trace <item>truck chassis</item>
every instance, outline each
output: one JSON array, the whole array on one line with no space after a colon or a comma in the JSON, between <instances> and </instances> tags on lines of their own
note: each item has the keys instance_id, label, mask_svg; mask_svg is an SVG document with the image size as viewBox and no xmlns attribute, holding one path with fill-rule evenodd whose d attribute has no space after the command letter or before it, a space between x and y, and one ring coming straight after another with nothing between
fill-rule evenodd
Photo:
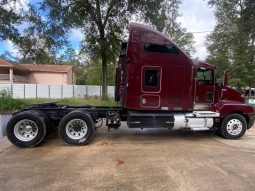
<instances>
[{"instance_id":1,"label":"truck chassis","mask_svg":"<svg viewBox=\"0 0 255 191\"><path fill-rule=\"evenodd\" d=\"M62 140L68 144L75 145L84 145L90 142L94 135L97 128L101 127L103 123L103 119L106 119L106 124L109 131L118 129L121 125L121 121L127 121L128 126L131 128L160 128L177 129L188 129L194 131L205 131L207 130L220 132L223 137L228 138L236 138L240 137L245 133L246 129L251 127L242 115L234 113L226 123L219 116L218 112L204 111L182 112L184 111L174 112L164 111L156 113L152 111L141 112L139 111L128 111L120 107L113 107L77 106L62 105L55 102L48 103L35 104L28 108L19 111L14 114L7 126L7 135L10 141L15 145L19 147L34 147L40 144L50 132L52 128L58 128L58 133ZM225 124L226 128L218 128ZM229 124L233 124L230 129Z\"/></svg>"}]
</instances>

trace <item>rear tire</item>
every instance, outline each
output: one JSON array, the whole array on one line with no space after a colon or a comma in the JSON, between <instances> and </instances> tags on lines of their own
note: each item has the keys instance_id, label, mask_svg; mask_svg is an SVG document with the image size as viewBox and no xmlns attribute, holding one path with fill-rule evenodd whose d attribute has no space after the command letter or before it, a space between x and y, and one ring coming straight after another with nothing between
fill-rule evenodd
<instances>
[{"instance_id":1,"label":"rear tire","mask_svg":"<svg viewBox=\"0 0 255 191\"><path fill-rule=\"evenodd\" d=\"M236 139L241 137L245 134L247 127L247 123L245 119L242 115L238 114L230 114L230 115L226 117L223 121L221 125L221 134L224 138L229 139Z\"/></svg>"},{"instance_id":2,"label":"rear tire","mask_svg":"<svg viewBox=\"0 0 255 191\"><path fill-rule=\"evenodd\" d=\"M46 127L46 137L51 133L52 129L52 125L50 120L46 113L42 112L44 111L38 110L33 110L31 111L37 114L37 115L44 119L44 120Z\"/></svg>"},{"instance_id":3,"label":"rear tire","mask_svg":"<svg viewBox=\"0 0 255 191\"><path fill-rule=\"evenodd\" d=\"M93 137L93 136L95 132L95 126L90 114L81 110L77 110L69 113L63 117L59 124L58 130L59 134L59 135L65 143L72 145L85 145L89 143Z\"/></svg>"},{"instance_id":4,"label":"rear tire","mask_svg":"<svg viewBox=\"0 0 255 191\"><path fill-rule=\"evenodd\" d=\"M37 114L29 111L25 111L17 114L12 117L8 123L6 129L7 138L16 146L25 148L28 147L34 147L40 144L44 139L46 135L46 127L44 119Z\"/></svg>"}]
</instances>

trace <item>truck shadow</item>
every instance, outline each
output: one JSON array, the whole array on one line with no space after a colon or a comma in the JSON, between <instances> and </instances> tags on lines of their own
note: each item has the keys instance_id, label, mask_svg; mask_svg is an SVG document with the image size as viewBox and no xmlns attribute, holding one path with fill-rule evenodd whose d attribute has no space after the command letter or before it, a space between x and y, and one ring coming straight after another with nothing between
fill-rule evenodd
<instances>
[{"instance_id":1,"label":"truck shadow","mask_svg":"<svg viewBox=\"0 0 255 191\"><path fill-rule=\"evenodd\" d=\"M148 143L152 143L166 141L180 140L199 141L209 140L214 137L218 136L213 132L207 131L203 131L197 132L186 130L180 130L158 129L132 129L125 127L121 129L113 131L108 131L106 127L102 127L96 131L95 135L93 139L89 145L100 144L105 142L109 142L116 144L123 142L129 142L134 144L144 142ZM48 136L45 140L41 146L45 145L44 143L51 144L66 144L59 138L57 129L54 129Z\"/></svg>"}]
</instances>

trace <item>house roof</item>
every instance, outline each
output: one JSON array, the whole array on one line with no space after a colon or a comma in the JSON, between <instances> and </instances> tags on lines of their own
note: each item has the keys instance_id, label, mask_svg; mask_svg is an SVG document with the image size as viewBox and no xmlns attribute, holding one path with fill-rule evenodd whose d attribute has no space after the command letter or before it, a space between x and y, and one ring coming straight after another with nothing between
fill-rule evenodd
<instances>
[{"instance_id":1,"label":"house roof","mask_svg":"<svg viewBox=\"0 0 255 191\"><path fill-rule=\"evenodd\" d=\"M20 68L25 69L29 71L40 72L47 72L62 73L66 72L73 68L73 66L71 65L65 65L49 64L17 64L18 68Z\"/></svg>"},{"instance_id":2,"label":"house roof","mask_svg":"<svg viewBox=\"0 0 255 191\"><path fill-rule=\"evenodd\" d=\"M1 58L0 59L0 67L4 67L13 68L20 70L26 71L41 72L46 72L59 73L63 73L67 72L74 67L72 65L68 65L50 64L16 64L8 61Z\"/></svg>"},{"instance_id":3,"label":"house roof","mask_svg":"<svg viewBox=\"0 0 255 191\"><path fill-rule=\"evenodd\" d=\"M13 67L13 64L12 63L1 58L0 59L0 66L5 67L10 67L8 68Z\"/></svg>"}]
</instances>

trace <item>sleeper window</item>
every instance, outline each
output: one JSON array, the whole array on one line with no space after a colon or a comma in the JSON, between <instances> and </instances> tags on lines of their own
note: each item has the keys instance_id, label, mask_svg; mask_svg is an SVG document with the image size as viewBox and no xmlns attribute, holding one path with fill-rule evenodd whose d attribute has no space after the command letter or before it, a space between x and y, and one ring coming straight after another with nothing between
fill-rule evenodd
<instances>
[{"instance_id":1,"label":"sleeper window","mask_svg":"<svg viewBox=\"0 0 255 191\"><path fill-rule=\"evenodd\" d=\"M160 74L159 70L151 69L146 69L145 72L144 78L144 82L145 86L150 87L157 87L159 84L159 72Z\"/></svg>"},{"instance_id":2,"label":"sleeper window","mask_svg":"<svg viewBox=\"0 0 255 191\"><path fill-rule=\"evenodd\" d=\"M159 53L172 54L177 54L179 53L177 48L173 45L165 45L151 44L148 43L144 44L144 50L147 52Z\"/></svg>"}]
</instances>

